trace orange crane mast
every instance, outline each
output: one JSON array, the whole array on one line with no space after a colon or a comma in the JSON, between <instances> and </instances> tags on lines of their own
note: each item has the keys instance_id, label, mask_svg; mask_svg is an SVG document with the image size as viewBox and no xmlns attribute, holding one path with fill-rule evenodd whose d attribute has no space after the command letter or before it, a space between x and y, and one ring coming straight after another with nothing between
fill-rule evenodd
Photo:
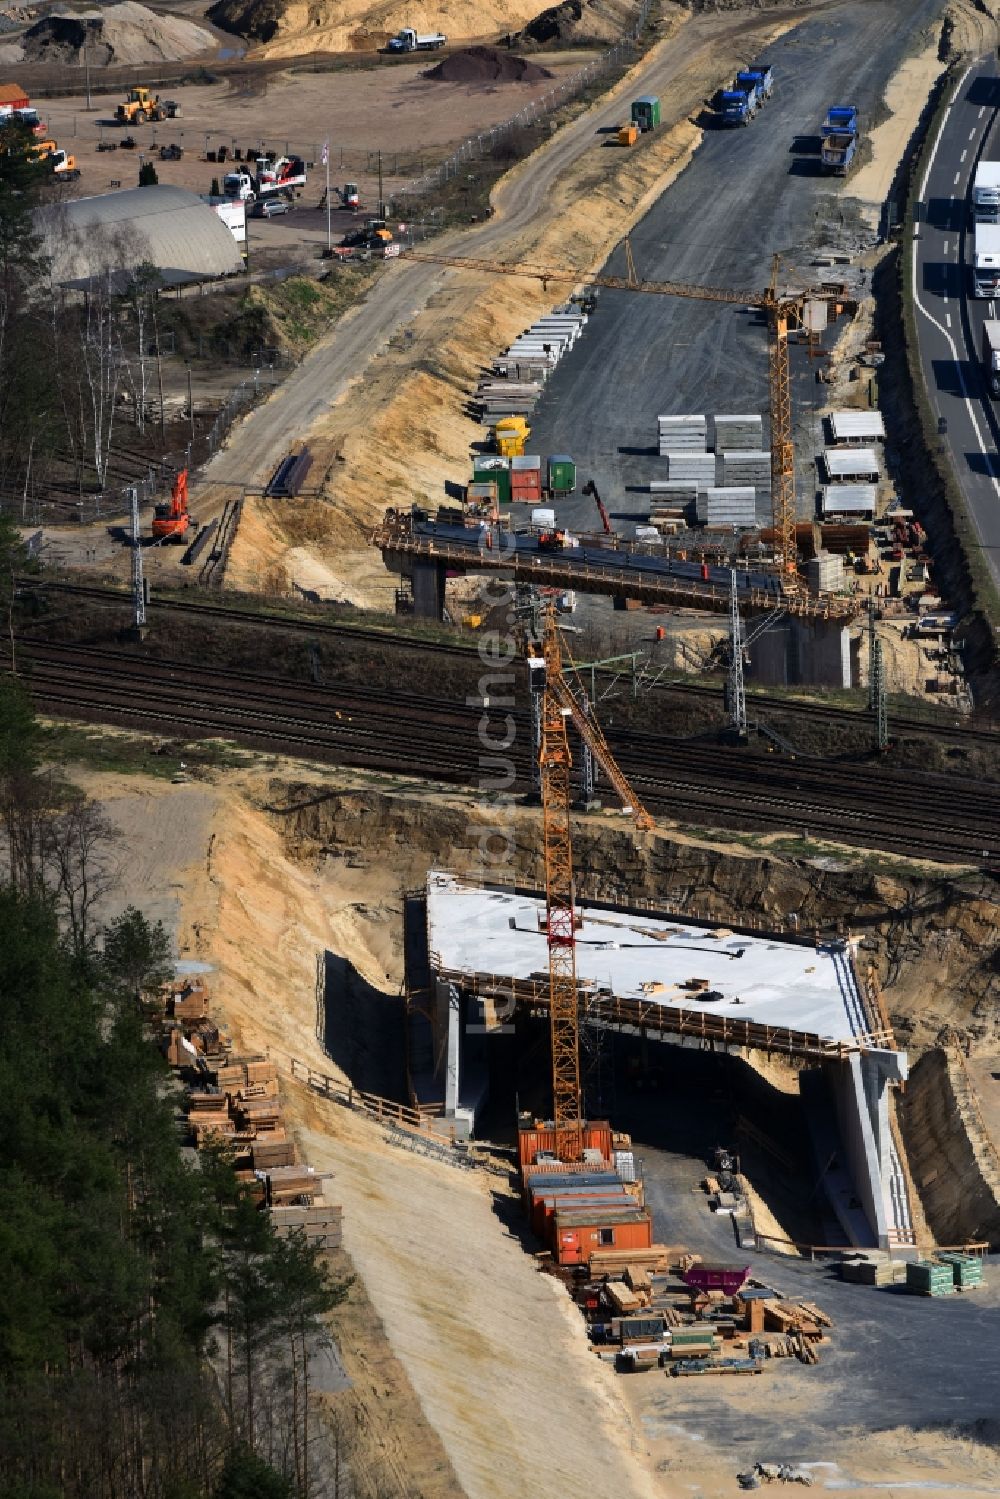
<instances>
[{"instance_id":1,"label":"orange crane mast","mask_svg":"<svg viewBox=\"0 0 1000 1499\"><path fill-rule=\"evenodd\" d=\"M769 378L771 413L772 518L778 571L787 594L801 593L802 583L797 571L795 475L788 345L789 334L806 324L806 303L831 301L830 293L821 291L780 293L777 285L778 259L775 255L771 281L766 291L710 287L683 282L638 280L629 241L625 238L628 277L599 276L586 278L578 271L520 263L507 264L484 258L462 257L416 250L406 250L401 258L429 262L463 270L528 277L547 283L576 284L586 280L587 286L761 308L769 327Z\"/></svg>"},{"instance_id":2,"label":"orange crane mast","mask_svg":"<svg viewBox=\"0 0 1000 1499\"><path fill-rule=\"evenodd\" d=\"M570 819L571 797L570 775L572 763L567 728L570 719L613 785L640 830L653 827L653 821L617 765L599 727L574 696L563 674L561 639L554 606L546 611L543 644L545 680L542 704L540 764L546 885L546 924L549 964L550 1022L553 1083L553 1111L557 1156L568 1162L582 1157L583 1133L579 1035L579 1001L576 972L576 916Z\"/></svg>"}]
</instances>

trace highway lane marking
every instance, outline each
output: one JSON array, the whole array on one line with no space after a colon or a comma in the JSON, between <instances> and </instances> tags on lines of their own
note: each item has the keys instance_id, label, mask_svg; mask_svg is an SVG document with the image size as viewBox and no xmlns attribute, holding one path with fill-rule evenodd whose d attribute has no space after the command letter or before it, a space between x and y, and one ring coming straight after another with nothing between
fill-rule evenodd
<instances>
[{"instance_id":1,"label":"highway lane marking","mask_svg":"<svg viewBox=\"0 0 1000 1499\"><path fill-rule=\"evenodd\" d=\"M971 143L974 140L976 132L974 128L969 134L968 138Z\"/></svg>"},{"instance_id":2,"label":"highway lane marking","mask_svg":"<svg viewBox=\"0 0 1000 1499\"><path fill-rule=\"evenodd\" d=\"M960 173L956 173L954 179L953 185L958 186L960 179Z\"/></svg>"},{"instance_id":3,"label":"highway lane marking","mask_svg":"<svg viewBox=\"0 0 1000 1499\"><path fill-rule=\"evenodd\" d=\"M949 252L949 241L945 239L943 247L943 252L948 255Z\"/></svg>"},{"instance_id":4,"label":"highway lane marking","mask_svg":"<svg viewBox=\"0 0 1000 1499\"><path fill-rule=\"evenodd\" d=\"M985 113L986 106L980 108L978 116L979 119L982 119Z\"/></svg>"},{"instance_id":5,"label":"highway lane marking","mask_svg":"<svg viewBox=\"0 0 1000 1499\"><path fill-rule=\"evenodd\" d=\"M951 316L949 312L946 316L946 324L950 329L952 321Z\"/></svg>"},{"instance_id":6,"label":"highway lane marking","mask_svg":"<svg viewBox=\"0 0 1000 1499\"><path fill-rule=\"evenodd\" d=\"M968 153L966 148L962 153L960 159L960 163L964 163ZM956 176L956 181L958 180Z\"/></svg>"},{"instance_id":7,"label":"highway lane marking","mask_svg":"<svg viewBox=\"0 0 1000 1499\"><path fill-rule=\"evenodd\" d=\"M921 302L918 289L918 254L919 242L915 237L912 243L912 267L914 304L922 315L939 331L948 344L955 366L959 386L981 454L984 460L985 470L992 482L996 495L1000 498L1000 484L994 471L993 460L984 443L977 415L969 396L965 376L955 343L950 332L939 323ZM951 110L972 69L971 65L957 82L947 108L944 112L925 171L921 184L919 198L924 202L928 182Z\"/></svg>"}]
</instances>

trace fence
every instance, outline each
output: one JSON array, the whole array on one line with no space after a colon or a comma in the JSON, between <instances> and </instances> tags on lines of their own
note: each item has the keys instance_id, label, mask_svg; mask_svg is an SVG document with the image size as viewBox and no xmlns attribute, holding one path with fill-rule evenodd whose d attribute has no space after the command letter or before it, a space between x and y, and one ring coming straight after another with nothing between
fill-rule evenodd
<instances>
[{"instance_id":1,"label":"fence","mask_svg":"<svg viewBox=\"0 0 1000 1499\"><path fill-rule=\"evenodd\" d=\"M455 177L463 163L490 155L502 141L510 139L517 131L527 128L552 114L560 107L586 90L591 84L613 72L626 60L632 57L648 20L652 0L644 0L633 27L616 44L577 73L559 83L543 96L531 102L507 120L466 139L453 153L437 166L399 191L397 196L418 194L434 186L443 186L451 177Z\"/></svg>"}]
</instances>

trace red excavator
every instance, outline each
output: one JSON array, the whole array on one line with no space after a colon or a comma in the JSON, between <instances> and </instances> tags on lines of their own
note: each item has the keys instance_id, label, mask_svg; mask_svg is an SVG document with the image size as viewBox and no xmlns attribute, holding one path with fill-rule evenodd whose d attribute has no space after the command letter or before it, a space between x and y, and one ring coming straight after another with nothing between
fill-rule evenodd
<instances>
[{"instance_id":1,"label":"red excavator","mask_svg":"<svg viewBox=\"0 0 1000 1499\"><path fill-rule=\"evenodd\" d=\"M183 542L192 524L188 508L188 471L186 468L179 471L173 483L170 500L156 503L152 525L153 541L175 540Z\"/></svg>"},{"instance_id":2,"label":"red excavator","mask_svg":"<svg viewBox=\"0 0 1000 1499\"><path fill-rule=\"evenodd\" d=\"M599 493L593 480L589 480L583 487L582 493L593 497L596 503L602 523L604 533L609 536L613 534L613 528L608 511Z\"/></svg>"}]
</instances>

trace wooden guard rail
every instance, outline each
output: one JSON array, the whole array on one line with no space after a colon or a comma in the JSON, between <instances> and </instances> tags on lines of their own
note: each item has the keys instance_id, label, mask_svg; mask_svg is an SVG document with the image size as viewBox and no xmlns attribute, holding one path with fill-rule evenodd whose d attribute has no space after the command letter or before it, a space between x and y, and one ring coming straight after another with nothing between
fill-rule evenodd
<instances>
[{"instance_id":1,"label":"wooden guard rail","mask_svg":"<svg viewBox=\"0 0 1000 1499\"><path fill-rule=\"evenodd\" d=\"M758 1247L766 1248L768 1244L789 1248L812 1259L818 1256L849 1256L877 1252L873 1249L861 1249L856 1246L836 1245L816 1245L804 1243L780 1236L756 1232ZM961 1244L940 1245L930 1242L890 1245L883 1251L892 1260L894 1247L896 1252L917 1250L919 1254L930 1256L939 1252L955 1252L984 1256L990 1251L988 1241L969 1241Z\"/></svg>"},{"instance_id":2,"label":"wooden guard rail","mask_svg":"<svg viewBox=\"0 0 1000 1499\"><path fill-rule=\"evenodd\" d=\"M313 1091L334 1102L363 1113L380 1123L392 1125L437 1141L443 1144L455 1144L455 1125L443 1119L443 1105L435 1104L413 1107L352 1087L290 1055L270 1049L268 1055L279 1067L284 1066L291 1077L303 1082Z\"/></svg>"},{"instance_id":3,"label":"wooden guard rail","mask_svg":"<svg viewBox=\"0 0 1000 1499\"><path fill-rule=\"evenodd\" d=\"M885 1048L888 1039L881 1034L856 1036L851 1042L833 1042L820 1035L704 1011L692 1011L651 1001L626 999L604 992L581 990L581 999L586 998L588 1017L599 1019L605 1024L638 1028L656 1034L699 1039L792 1056L838 1060L859 1051ZM429 955L439 977L481 997L497 1001L512 1001L548 1014L549 996L547 980L520 979L440 968L436 962L437 954Z\"/></svg>"}]
</instances>

